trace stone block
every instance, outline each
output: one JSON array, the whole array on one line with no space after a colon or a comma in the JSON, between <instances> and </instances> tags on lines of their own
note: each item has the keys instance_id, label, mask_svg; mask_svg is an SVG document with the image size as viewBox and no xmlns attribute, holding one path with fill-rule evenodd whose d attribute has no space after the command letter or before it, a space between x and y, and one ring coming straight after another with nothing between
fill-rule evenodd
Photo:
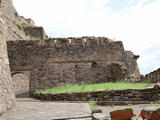
<instances>
[{"instance_id":1,"label":"stone block","mask_svg":"<svg viewBox=\"0 0 160 120\"><path fill-rule=\"evenodd\" d=\"M160 83L157 83L154 85L154 89L160 89Z\"/></svg>"},{"instance_id":2,"label":"stone block","mask_svg":"<svg viewBox=\"0 0 160 120\"><path fill-rule=\"evenodd\" d=\"M106 115L102 113L94 113L93 116L93 120L109 120L109 116Z\"/></svg>"},{"instance_id":3,"label":"stone block","mask_svg":"<svg viewBox=\"0 0 160 120\"><path fill-rule=\"evenodd\" d=\"M129 120L133 117L135 116L133 112L132 108L128 108L126 109L118 110L110 112L110 114L111 120Z\"/></svg>"},{"instance_id":4,"label":"stone block","mask_svg":"<svg viewBox=\"0 0 160 120\"><path fill-rule=\"evenodd\" d=\"M141 111L140 118L141 116L143 120L159 120L160 118L160 107L147 107L145 108Z\"/></svg>"},{"instance_id":5,"label":"stone block","mask_svg":"<svg viewBox=\"0 0 160 120\"><path fill-rule=\"evenodd\" d=\"M102 110L100 109L94 109L96 110L92 110L92 114L98 113L102 113Z\"/></svg>"}]
</instances>

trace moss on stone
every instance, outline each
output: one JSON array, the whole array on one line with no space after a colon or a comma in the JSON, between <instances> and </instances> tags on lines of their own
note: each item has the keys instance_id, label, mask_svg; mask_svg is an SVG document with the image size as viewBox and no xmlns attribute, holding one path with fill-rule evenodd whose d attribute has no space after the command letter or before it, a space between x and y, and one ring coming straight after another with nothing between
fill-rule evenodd
<instances>
[{"instance_id":1,"label":"moss on stone","mask_svg":"<svg viewBox=\"0 0 160 120\"><path fill-rule=\"evenodd\" d=\"M21 29L25 29L26 28L31 27L31 26L27 24L20 21L16 21L16 25Z\"/></svg>"}]
</instances>

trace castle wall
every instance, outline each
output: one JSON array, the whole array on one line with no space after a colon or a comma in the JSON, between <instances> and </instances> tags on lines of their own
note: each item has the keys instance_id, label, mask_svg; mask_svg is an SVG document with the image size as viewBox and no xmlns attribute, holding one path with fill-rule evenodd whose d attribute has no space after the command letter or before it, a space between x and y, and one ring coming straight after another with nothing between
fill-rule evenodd
<instances>
[{"instance_id":1,"label":"castle wall","mask_svg":"<svg viewBox=\"0 0 160 120\"><path fill-rule=\"evenodd\" d=\"M160 69L158 69L154 71L149 73L144 76L141 76L141 82L147 82L156 83L160 82Z\"/></svg>"},{"instance_id":2,"label":"castle wall","mask_svg":"<svg viewBox=\"0 0 160 120\"><path fill-rule=\"evenodd\" d=\"M98 83L112 81L116 81L133 74L137 75L139 77L138 71L132 69L138 68L136 64L132 65L128 65L128 61L133 61L136 63L135 55L132 52L132 57L128 57L126 52L123 47L122 41L113 41L107 38L101 37L82 37L80 38L56 38L48 40L26 41L8 41L7 43L10 63L11 71L30 69L31 70L30 81L30 92L37 88L40 89L54 87L66 84L70 84L93 83ZM117 69L125 72L120 72L116 75L115 73L113 78L113 72ZM119 64L121 65L116 66L114 70L111 63Z\"/></svg>"},{"instance_id":3,"label":"castle wall","mask_svg":"<svg viewBox=\"0 0 160 120\"><path fill-rule=\"evenodd\" d=\"M15 97L13 91L12 81L10 73L9 62L7 52L7 48L5 38L6 32L5 21L4 23L3 18L4 17L0 16L0 115L4 113L5 112L7 111L5 110L11 109L15 104ZM0 11L1 13L1 9Z\"/></svg>"}]
</instances>

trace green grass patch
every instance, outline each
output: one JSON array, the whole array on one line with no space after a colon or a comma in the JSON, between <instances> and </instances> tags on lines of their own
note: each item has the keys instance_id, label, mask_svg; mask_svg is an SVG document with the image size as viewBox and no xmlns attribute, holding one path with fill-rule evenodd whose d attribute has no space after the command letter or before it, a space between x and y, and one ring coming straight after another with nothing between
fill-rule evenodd
<instances>
[{"instance_id":1,"label":"green grass patch","mask_svg":"<svg viewBox=\"0 0 160 120\"><path fill-rule=\"evenodd\" d=\"M16 25L21 29L25 29L26 28L31 27L31 26L20 21L16 21Z\"/></svg>"},{"instance_id":2,"label":"green grass patch","mask_svg":"<svg viewBox=\"0 0 160 120\"><path fill-rule=\"evenodd\" d=\"M58 87L52 89L48 89L44 90L35 89L35 93L42 93L46 94L51 93L66 93L81 92L88 92L97 91L112 90L116 90L131 89L137 89L149 87L151 87L154 85L151 83L134 83L136 84L131 83L119 82L114 83L110 82L106 82L108 83L94 84L90 84L74 85L69 85Z\"/></svg>"},{"instance_id":3,"label":"green grass patch","mask_svg":"<svg viewBox=\"0 0 160 120\"><path fill-rule=\"evenodd\" d=\"M95 110L97 105L96 106L96 102L94 101L90 101L89 103L91 110Z\"/></svg>"}]
</instances>

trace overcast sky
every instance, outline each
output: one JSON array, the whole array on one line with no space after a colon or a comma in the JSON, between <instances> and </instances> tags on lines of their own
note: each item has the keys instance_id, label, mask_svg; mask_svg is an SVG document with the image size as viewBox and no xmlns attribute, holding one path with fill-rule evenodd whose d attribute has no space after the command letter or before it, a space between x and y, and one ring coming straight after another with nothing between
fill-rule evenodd
<instances>
[{"instance_id":1,"label":"overcast sky","mask_svg":"<svg viewBox=\"0 0 160 120\"><path fill-rule=\"evenodd\" d=\"M14 5L20 15L22 15L27 18L31 18L35 21L36 25L43 26L47 34L52 37L68 37L73 36L71 37L82 36L103 36L108 37L112 39L119 40L123 41L125 49L133 51L136 54L140 55L138 62L140 68L140 72L143 74L150 72L160 67L160 12L159 14L160 8L160 0L13 0Z\"/></svg>"}]
</instances>

